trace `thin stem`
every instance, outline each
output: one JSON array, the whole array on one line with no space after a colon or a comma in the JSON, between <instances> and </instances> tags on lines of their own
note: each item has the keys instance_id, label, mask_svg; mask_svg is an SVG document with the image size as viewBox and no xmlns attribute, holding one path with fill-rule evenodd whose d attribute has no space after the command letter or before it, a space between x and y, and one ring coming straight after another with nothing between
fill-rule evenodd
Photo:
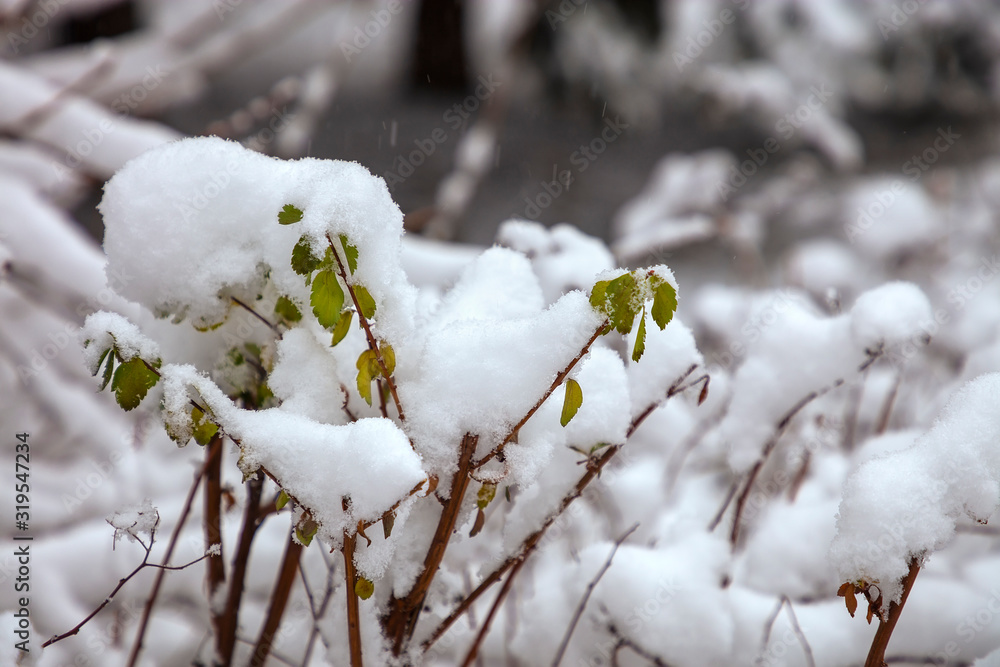
<instances>
[{"instance_id":1,"label":"thin stem","mask_svg":"<svg viewBox=\"0 0 1000 667\"><path fill-rule=\"evenodd\" d=\"M109 595L105 597L101 604L72 629L60 635L54 636L42 644L43 648L75 635L93 618L104 609L124 586L130 580L142 570L147 567L157 568L162 571L173 570L181 570L191 566L209 557L208 553L182 566L171 566L163 564L153 564L148 562L152 550L153 538L152 533L149 545L139 541L146 552L142 562L129 574L121 579Z\"/></svg>"},{"instance_id":2,"label":"thin stem","mask_svg":"<svg viewBox=\"0 0 1000 667\"><path fill-rule=\"evenodd\" d=\"M546 519L542 526L523 541L515 554L509 557L489 574L478 587L463 600L458 605L438 626L422 645L423 650L427 649L442 636L459 617L487 590L520 560L526 559L537 546L549 528L583 492L592 480L599 476L602 470L624 445L611 445L605 449L603 454L587 466L587 470L570 492L564 496L557 510ZM664 400L668 399L692 385L683 383L697 367L693 364L669 389ZM638 418L629 429L629 435L643 422ZM647 417L652 411L646 411Z\"/></svg>"},{"instance_id":3,"label":"thin stem","mask_svg":"<svg viewBox=\"0 0 1000 667\"><path fill-rule=\"evenodd\" d=\"M276 335L281 336L282 332L279 328L257 312L249 305L237 298L231 296L231 301L244 309L271 329Z\"/></svg>"},{"instance_id":4,"label":"thin stem","mask_svg":"<svg viewBox=\"0 0 1000 667\"><path fill-rule=\"evenodd\" d=\"M221 506L222 500L221 469L223 436L219 433L215 433L206 447L206 456L204 510L204 526L206 545L222 544L221 521ZM209 559L206 571L207 588L209 599L213 599L217 590L225 584L225 571L223 558ZM223 619L220 613L212 612L212 623L216 633L218 649L222 639Z\"/></svg>"},{"instance_id":5,"label":"thin stem","mask_svg":"<svg viewBox=\"0 0 1000 667\"><path fill-rule=\"evenodd\" d=\"M508 593L514 580L526 562L525 559L520 559L510 572L507 579L504 583L499 592L484 621L483 625L469 649L462 664L462 667L469 667L476 658L479 647L487 634L494 616L502 604Z\"/></svg>"},{"instance_id":6,"label":"thin stem","mask_svg":"<svg viewBox=\"0 0 1000 667\"><path fill-rule=\"evenodd\" d=\"M360 619L359 600L355 589L357 578L354 562L354 554L356 538L356 534L351 534L345 529L343 552L345 566L346 604L351 667L362 667L363 661L360 628Z\"/></svg>"},{"instance_id":7,"label":"thin stem","mask_svg":"<svg viewBox=\"0 0 1000 667\"><path fill-rule=\"evenodd\" d=\"M552 667L559 667L572 635L583 613L591 595L596 586L610 567L618 549L631 534L639 527L637 522L623 534L615 543L606 561L595 577L590 581L569 625L552 663Z\"/></svg>"},{"instance_id":8,"label":"thin stem","mask_svg":"<svg viewBox=\"0 0 1000 667\"><path fill-rule=\"evenodd\" d=\"M372 332L368 321L363 312L353 286L348 280L347 272L329 232L326 236L338 266L338 271L351 297L356 309L360 323L366 335L369 349L375 354L377 362L387 383L401 422L406 420L394 381L389 373L378 344Z\"/></svg>"},{"instance_id":9,"label":"thin stem","mask_svg":"<svg viewBox=\"0 0 1000 667\"><path fill-rule=\"evenodd\" d=\"M295 578L302 549L302 545L293 538L289 537L281 567L278 580L273 591L267 616L256 644L249 663L250 667L264 667L275 636L279 628Z\"/></svg>"},{"instance_id":10,"label":"thin stem","mask_svg":"<svg viewBox=\"0 0 1000 667\"><path fill-rule=\"evenodd\" d=\"M490 452L472 465L473 470L478 469L501 453L506 445L515 438L521 428L545 402L549 397L564 381L579 361L586 355L590 348L608 324L606 319L596 330L580 351L556 377L536 403L508 433L502 441Z\"/></svg>"},{"instance_id":11,"label":"thin stem","mask_svg":"<svg viewBox=\"0 0 1000 667\"><path fill-rule=\"evenodd\" d=\"M885 652L893 631L912 588L920 568L918 558L911 558L909 571L903 582L903 588L901 598L898 604L894 602L890 603L888 620L884 621L879 617L879 625L865 663L865 667L885 667Z\"/></svg>"},{"instance_id":12,"label":"thin stem","mask_svg":"<svg viewBox=\"0 0 1000 667\"><path fill-rule=\"evenodd\" d=\"M260 514L260 499L264 482L262 477L256 477L247 482L247 502L239 541L234 558L229 588L225 608L222 614L218 642L218 651L224 665L229 665L232 660L238 626L238 616L250 554L252 541L256 531L261 524L263 518Z\"/></svg>"},{"instance_id":13,"label":"thin stem","mask_svg":"<svg viewBox=\"0 0 1000 667\"><path fill-rule=\"evenodd\" d=\"M142 647L144 637L152 611L159 593L166 570L161 569L157 574L150 592L149 598L146 603L129 659L127 667L135 667ZM189 515L197 489L212 459L207 459L193 481L180 516L172 534L164 558L164 562L169 562L179 538L180 533Z\"/></svg>"}]
</instances>

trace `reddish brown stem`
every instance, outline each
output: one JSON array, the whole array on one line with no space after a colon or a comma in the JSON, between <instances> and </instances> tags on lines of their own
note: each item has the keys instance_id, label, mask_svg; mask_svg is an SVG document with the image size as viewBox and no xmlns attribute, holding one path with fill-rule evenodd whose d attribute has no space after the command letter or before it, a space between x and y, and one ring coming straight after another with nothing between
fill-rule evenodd
<instances>
[{"instance_id":1,"label":"reddish brown stem","mask_svg":"<svg viewBox=\"0 0 1000 667\"><path fill-rule=\"evenodd\" d=\"M348 281L348 275L335 244L328 233L327 238L334 257L337 263L340 276L347 288L358 315L359 321L366 335L369 349L375 354L378 365L388 386L399 416L400 421L405 421L404 412L399 398L394 380L388 370L377 342L371 330L369 323L364 315L353 286Z\"/></svg>"},{"instance_id":2,"label":"reddish brown stem","mask_svg":"<svg viewBox=\"0 0 1000 667\"><path fill-rule=\"evenodd\" d=\"M488 632L497 611L498 611L511 587L514 580L524 565L526 559L522 558L514 565L500 590L496 599L490 609L478 634L469 649L462 664L462 667L469 667L476 658L478 649Z\"/></svg>"},{"instance_id":3,"label":"reddish brown stem","mask_svg":"<svg viewBox=\"0 0 1000 667\"><path fill-rule=\"evenodd\" d=\"M865 663L865 667L885 667L885 654L890 638L914 583L920 568L917 558L911 558L909 571L903 582L903 589L900 601L898 605L894 602L890 603L888 618L885 622L879 619L879 625Z\"/></svg>"},{"instance_id":4,"label":"reddish brown stem","mask_svg":"<svg viewBox=\"0 0 1000 667\"><path fill-rule=\"evenodd\" d=\"M362 648L360 630L360 617L359 602L355 587L357 579L354 561L354 554L356 538L356 534L350 534L345 529L343 552L345 567L345 574L348 629L351 667L362 667Z\"/></svg>"},{"instance_id":5,"label":"reddish brown stem","mask_svg":"<svg viewBox=\"0 0 1000 667\"><path fill-rule=\"evenodd\" d=\"M272 645L273 640L278 630L294 583L302 549L302 545L290 537L286 548L277 582L273 591L267 616L256 644L249 663L250 667L264 667Z\"/></svg>"},{"instance_id":6,"label":"reddish brown stem","mask_svg":"<svg viewBox=\"0 0 1000 667\"><path fill-rule=\"evenodd\" d=\"M592 480L599 476L603 469L624 445L612 445L605 449L602 455L588 464L587 471L568 494L564 497L556 511L547 518L540 528L525 539L516 553L502 563L440 623L428 639L423 642L422 648L426 650L449 629L452 624L474 604L476 600L518 562L527 558L536 547L548 529L583 492ZM664 397L664 401L692 386L700 383L700 378L689 384L683 384L697 366L693 364L670 388ZM630 426L626 436L630 436L653 410L645 410Z\"/></svg>"},{"instance_id":7,"label":"reddish brown stem","mask_svg":"<svg viewBox=\"0 0 1000 667\"><path fill-rule=\"evenodd\" d=\"M390 610L383 624L387 636L393 643L394 654L399 655L402 651L405 643L415 628L426 595L441 563L451 537L455 529L460 508L470 480L470 466L479 439L477 435L467 434L463 437L457 470L453 477L449 498L443 509L421 572L408 595L402 599L393 598L388 605Z\"/></svg>"},{"instance_id":8,"label":"reddish brown stem","mask_svg":"<svg viewBox=\"0 0 1000 667\"><path fill-rule=\"evenodd\" d=\"M222 544L221 521L222 488L221 483L221 470L223 435L217 432L210 440L206 448L206 462L204 508L204 526L206 545ZM206 572L206 580L209 599L214 599L217 590L225 584L225 571L223 558L208 558ZM212 613L212 623L216 634L217 648L221 649L223 622L221 613Z\"/></svg>"},{"instance_id":9,"label":"reddish brown stem","mask_svg":"<svg viewBox=\"0 0 1000 667\"><path fill-rule=\"evenodd\" d=\"M260 514L260 500L264 478L258 476L247 483L247 501L241 533L234 560L225 609L222 614L217 644L220 658L224 666L230 666L235 645L238 625L238 617L253 537L263 518Z\"/></svg>"}]
</instances>

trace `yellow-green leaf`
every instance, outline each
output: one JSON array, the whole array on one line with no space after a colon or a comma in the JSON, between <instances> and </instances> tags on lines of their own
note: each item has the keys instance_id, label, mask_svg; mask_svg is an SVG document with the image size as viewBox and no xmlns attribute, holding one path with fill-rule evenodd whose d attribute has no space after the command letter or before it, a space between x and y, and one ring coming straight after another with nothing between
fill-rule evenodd
<instances>
[{"instance_id":1,"label":"yellow-green leaf","mask_svg":"<svg viewBox=\"0 0 1000 667\"><path fill-rule=\"evenodd\" d=\"M654 296L651 314L654 321L661 330L672 320L678 304L677 300L676 291L673 286L669 283L661 279L654 284Z\"/></svg>"},{"instance_id":2,"label":"yellow-green leaf","mask_svg":"<svg viewBox=\"0 0 1000 667\"><path fill-rule=\"evenodd\" d=\"M363 577L359 577L355 584L355 592L358 597L363 600L366 600L370 598L374 592L374 583Z\"/></svg>"},{"instance_id":3,"label":"yellow-green leaf","mask_svg":"<svg viewBox=\"0 0 1000 667\"><path fill-rule=\"evenodd\" d=\"M201 409L193 406L191 415L192 417L192 434L198 445L206 446L217 433L219 429L218 425L210 420Z\"/></svg>"},{"instance_id":4,"label":"yellow-green leaf","mask_svg":"<svg viewBox=\"0 0 1000 667\"><path fill-rule=\"evenodd\" d=\"M645 347L646 329L645 323L646 315L645 306L640 315L638 329L636 335L632 358L633 362L638 362L644 352Z\"/></svg>"},{"instance_id":5,"label":"yellow-green leaf","mask_svg":"<svg viewBox=\"0 0 1000 667\"><path fill-rule=\"evenodd\" d=\"M130 411L138 406L151 388L157 383L159 376L147 367L141 358L136 357L127 362L120 364L114 372L111 387L115 394L117 402L126 411Z\"/></svg>"},{"instance_id":6,"label":"yellow-green leaf","mask_svg":"<svg viewBox=\"0 0 1000 667\"><path fill-rule=\"evenodd\" d=\"M582 390L578 382L573 379L567 379L565 386L565 396L560 421L561 425L565 427L575 415L581 406L583 401L583 395Z\"/></svg>"},{"instance_id":7,"label":"yellow-green leaf","mask_svg":"<svg viewBox=\"0 0 1000 667\"><path fill-rule=\"evenodd\" d=\"M282 225L289 225L300 221L303 216L303 212L296 207L290 204L286 204L278 214L278 222Z\"/></svg>"},{"instance_id":8,"label":"yellow-green leaf","mask_svg":"<svg viewBox=\"0 0 1000 667\"><path fill-rule=\"evenodd\" d=\"M377 360L373 351L368 348L361 353L356 364L358 370L357 385L359 393L365 400L370 407L372 404L372 393L371 384L373 379L378 373L378 367Z\"/></svg>"},{"instance_id":9,"label":"yellow-green leaf","mask_svg":"<svg viewBox=\"0 0 1000 667\"><path fill-rule=\"evenodd\" d=\"M379 344L379 349L384 363L387 376L391 376L394 371L396 364L396 360L394 350L390 344L384 341Z\"/></svg>"},{"instance_id":10,"label":"yellow-green leaf","mask_svg":"<svg viewBox=\"0 0 1000 667\"><path fill-rule=\"evenodd\" d=\"M304 519L296 528L296 535L298 539L304 546L308 546L318 531L319 525L310 519Z\"/></svg>"},{"instance_id":11,"label":"yellow-green leaf","mask_svg":"<svg viewBox=\"0 0 1000 667\"><path fill-rule=\"evenodd\" d=\"M331 346L335 346L343 340L349 331L353 316L353 311L344 309L333 331Z\"/></svg>"},{"instance_id":12,"label":"yellow-green leaf","mask_svg":"<svg viewBox=\"0 0 1000 667\"><path fill-rule=\"evenodd\" d=\"M481 509L485 509L494 498L496 494L496 484L490 483L484 483L480 488L477 495L477 506Z\"/></svg>"},{"instance_id":13,"label":"yellow-green leaf","mask_svg":"<svg viewBox=\"0 0 1000 667\"><path fill-rule=\"evenodd\" d=\"M361 310L361 314L367 319L371 319L374 315L376 311L376 304L374 299L366 288L360 285L357 285L353 287L358 304Z\"/></svg>"},{"instance_id":14,"label":"yellow-green leaf","mask_svg":"<svg viewBox=\"0 0 1000 667\"><path fill-rule=\"evenodd\" d=\"M605 310L606 289L610 281L604 280L596 283L592 289L590 300L590 304L595 308L604 312Z\"/></svg>"},{"instance_id":15,"label":"yellow-green leaf","mask_svg":"<svg viewBox=\"0 0 1000 667\"><path fill-rule=\"evenodd\" d=\"M290 496L282 489L280 492L275 504L276 510L279 511L285 507L290 500Z\"/></svg>"},{"instance_id":16,"label":"yellow-green leaf","mask_svg":"<svg viewBox=\"0 0 1000 667\"><path fill-rule=\"evenodd\" d=\"M359 252L357 247L349 243L346 235L342 234L339 236L347 261L349 270L352 275L356 271Z\"/></svg>"},{"instance_id":17,"label":"yellow-green leaf","mask_svg":"<svg viewBox=\"0 0 1000 667\"><path fill-rule=\"evenodd\" d=\"M607 314L614 328L621 334L626 334L631 330L637 311L635 301L637 286L635 278L632 274L623 274L609 283L606 289L605 305L607 309Z\"/></svg>"},{"instance_id":18,"label":"yellow-green leaf","mask_svg":"<svg viewBox=\"0 0 1000 667\"><path fill-rule=\"evenodd\" d=\"M310 301L314 314L321 325L327 329L334 329L339 319L344 300L344 293L335 274L329 270L323 270L318 273L313 280Z\"/></svg>"},{"instance_id":19,"label":"yellow-green leaf","mask_svg":"<svg viewBox=\"0 0 1000 667\"><path fill-rule=\"evenodd\" d=\"M277 299L275 306L274 312L288 322L298 322L302 317L301 313L296 305L287 297L283 295Z\"/></svg>"},{"instance_id":20,"label":"yellow-green leaf","mask_svg":"<svg viewBox=\"0 0 1000 667\"><path fill-rule=\"evenodd\" d=\"M105 354L107 358L107 363L104 370L100 390L103 391L108 385L111 380L112 376L113 367L115 360L116 353L110 348ZM102 355L102 361L104 358Z\"/></svg>"}]
</instances>

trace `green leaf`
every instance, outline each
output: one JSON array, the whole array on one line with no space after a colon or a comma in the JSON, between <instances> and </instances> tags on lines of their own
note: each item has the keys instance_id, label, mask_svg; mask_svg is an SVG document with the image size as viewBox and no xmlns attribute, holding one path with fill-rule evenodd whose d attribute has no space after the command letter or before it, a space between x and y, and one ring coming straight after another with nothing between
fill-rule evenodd
<instances>
[{"instance_id":1,"label":"green leaf","mask_svg":"<svg viewBox=\"0 0 1000 667\"><path fill-rule=\"evenodd\" d=\"M335 346L343 340L349 331L353 316L353 311L344 309L333 331L331 346Z\"/></svg>"},{"instance_id":2,"label":"green leaf","mask_svg":"<svg viewBox=\"0 0 1000 667\"><path fill-rule=\"evenodd\" d=\"M360 285L353 286L353 288L361 313L365 318L370 320L374 315L376 311L376 304L374 299L366 288Z\"/></svg>"},{"instance_id":3,"label":"green leaf","mask_svg":"<svg viewBox=\"0 0 1000 667\"><path fill-rule=\"evenodd\" d=\"M605 303L608 308L607 313L612 324L619 333L626 334L631 330L636 314L635 298L637 289L635 277L631 274L623 274L609 283L606 290L606 298Z\"/></svg>"},{"instance_id":4,"label":"green leaf","mask_svg":"<svg viewBox=\"0 0 1000 667\"><path fill-rule=\"evenodd\" d=\"M484 483L480 488L477 495L477 506L480 510L485 509L494 498L496 494L496 484L488 483Z\"/></svg>"},{"instance_id":5,"label":"green leaf","mask_svg":"<svg viewBox=\"0 0 1000 667\"><path fill-rule=\"evenodd\" d=\"M303 523L304 525L296 527L296 535L299 541L305 546L309 546L312 540L318 531L318 524L310 520Z\"/></svg>"},{"instance_id":6,"label":"green leaf","mask_svg":"<svg viewBox=\"0 0 1000 667\"><path fill-rule=\"evenodd\" d=\"M678 306L676 291L671 284L658 278L654 283L654 296L651 314L654 321L662 331L670 321L671 321Z\"/></svg>"},{"instance_id":7,"label":"green leaf","mask_svg":"<svg viewBox=\"0 0 1000 667\"><path fill-rule=\"evenodd\" d=\"M108 385L112 378L112 374L113 366L115 361L116 353L109 348L111 354L105 353L107 357L107 363L104 372L103 371L102 383L100 387L100 391L103 391Z\"/></svg>"},{"instance_id":8,"label":"green leaf","mask_svg":"<svg viewBox=\"0 0 1000 667\"><path fill-rule=\"evenodd\" d=\"M344 300L344 293L335 274L329 270L325 270L318 273L313 281L310 301L314 314L321 325L327 329L334 329L339 319Z\"/></svg>"},{"instance_id":9,"label":"green leaf","mask_svg":"<svg viewBox=\"0 0 1000 667\"><path fill-rule=\"evenodd\" d=\"M111 351L112 348L107 348L100 357L94 371L92 375L96 376L104 362L106 358ZM89 341L85 341L85 347L89 345L93 341L87 340Z\"/></svg>"},{"instance_id":10,"label":"green leaf","mask_svg":"<svg viewBox=\"0 0 1000 667\"><path fill-rule=\"evenodd\" d=\"M141 358L136 357L127 362L120 364L114 373L111 385L120 406L126 411L130 411L138 406L151 388L157 383L159 376L147 367Z\"/></svg>"},{"instance_id":11,"label":"green leaf","mask_svg":"<svg viewBox=\"0 0 1000 667\"><path fill-rule=\"evenodd\" d=\"M198 445L206 446L217 433L219 429L218 425L210 420L201 409L193 406L191 415L192 417L192 434Z\"/></svg>"},{"instance_id":12,"label":"green leaf","mask_svg":"<svg viewBox=\"0 0 1000 667\"><path fill-rule=\"evenodd\" d=\"M358 370L357 385L359 393L371 407L372 404L372 394L371 383L375 376L380 372L375 354L371 349L366 349L361 353L356 364Z\"/></svg>"},{"instance_id":13,"label":"green leaf","mask_svg":"<svg viewBox=\"0 0 1000 667\"><path fill-rule=\"evenodd\" d=\"M561 424L564 428L576 414L583 402L583 395L582 390L578 382L573 379L568 379L565 384L565 396L560 421Z\"/></svg>"},{"instance_id":14,"label":"green leaf","mask_svg":"<svg viewBox=\"0 0 1000 667\"><path fill-rule=\"evenodd\" d=\"M298 275L308 276L321 264L321 260L318 259L313 255L311 247L307 237L302 236L293 248L291 259L291 266Z\"/></svg>"},{"instance_id":15,"label":"green leaf","mask_svg":"<svg viewBox=\"0 0 1000 667\"><path fill-rule=\"evenodd\" d=\"M279 511L285 507L290 500L290 496L282 489L280 492L275 504L276 510Z\"/></svg>"},{"instance_id":16,"label":"green leaf","mask_svg":"<svg viewBox=\"0 0 1000 667\"><path fill-rule=\"evenodd\" d=\"M610 281L598 281L593 287L590 299L590 303L594 308L605 312L605 304L607 287Z\"/></svg>"},{"instance_id":17,"label":"green leaf","mask_svg":"<svg viewBox=\"0 0 1000 667\"><path fill-rule=\"evenodd\" d=\"M303 216L303 212L296 207L290 204L285 204L278 215L278 222L282 225L289 225L299 222Z\"/></svg>"},{"instance_id":18,"label":"green leaf","mask_svg":"<svg viewBox=\"0 0 1000 667\"><path fill-rule=\"evenodd\" d=\"M240 349L234 347L227 352L227 357L233 365L238 367L245 363L245 358L243 354L238 350Z\"/></svg>"},{"instance_id":19,"label":"green leaf","mask_svg":"<svg viewBox=\"0 0 1000 667\"><path fill-rule=\"evenodd\" d=\"M646 328L645 324L646 314L645 306L643 309L639 319L639 323L632 355L633 362L638 362L642 356L645 348Z\"/></svg>"},{"instance_id":20,"label":"green leaf","mask_svg":"<svg viewBox=\"0 0 1000 667\"><path fill-rule=\"evenodd\" d=\"M345 253L350 273L353 275L357 268L357 261L359 254L358 248L356 246L349 244L347 237L343 233L339 237Z\"/></svg>"},{"instance_id":21,"label":"green leaf","mask_svg":"<svg viewBox=\"0 0 1000 667\"><path fill-rule=\"evenodd\" d=\"M380 343L379 348L385 367L387 373L387 377L393 374L396 364L396 360L393 348L389 343L383 341Z\"/></svg>"},{"instance_id":22,"label":"green leaf","mask_svg":"<svg viewBox=\"0 0 1000 667\"><path fill-rule=\"evenodd\" d=\"M302 315L297 306L287 297L283 295L278 298L275 305L274 312L288 322L297 322L301 320Z\"/></svg>"},{"instance_id":23,"label":"green leaf","mask_svg":"<svg viewBox=\"0 0 1000 667\"><path fill-rule=\"evenodd\" d=\"M374 583L363 577L359 577L356 582L354 587L356 595L362 600L366 600L370 598L374 592Z\"/></svg>"}]
</instances>

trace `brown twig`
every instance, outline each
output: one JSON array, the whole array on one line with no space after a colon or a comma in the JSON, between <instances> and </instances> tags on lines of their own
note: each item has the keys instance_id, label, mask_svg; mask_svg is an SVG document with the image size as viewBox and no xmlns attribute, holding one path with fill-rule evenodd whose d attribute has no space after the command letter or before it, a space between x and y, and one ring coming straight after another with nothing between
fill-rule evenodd
<instances>
[{"instance_id":1,"label":"brown twig","mask_svg":"<svg viewBox=\"0 0 1000 667\"><path fill-rule=\"evenodd\" d=\"M264 667L274 638L280 625L295 578L302 549L302 545L293 538L289 537L278 578L273 591L267 616L249 662L250 667Z\"/></svg>"},{"instance_id":2,"label":"brown twig","mask_svg":"<svg viewBox=\"0 0 1000 667\"><path fill-rule=\"evenodd\" d=\"M331 236L328 232L326 237L338 266L338 271L351 297L357 312L360 324L365 332L369 349L375 354L377 362L387 383L398 413L400 421L405 421L404 412L397 391L395 383L387 368L378 344L371 330L369 322L364 315L353 286L348 280L347 272Z\"/></svg>"},{"instance_id":3,"label":"brown twig","mask_svg":"<svg viewBox=\"0 0 1000 667\"><path fill-rule=\"evenodd\" d=\"M885 400L879 413L879 417L874 430L874 435L881 435L885 433L888 427L896 397L902 382L902 371L897 373L895 380L891 389Z\"/></svg>"},{"instance_id":4,"label":"brown twig","mask_svg":"<svg viewBox=\"0 0 1000 667\"><path fill-rule=\"evenodd\" d=\"M600 475L601 471L624 445L610 445L601 455L588 465L586 471L570 492L565 495L556 511L547 518L540 528L523 540L515 555L509 557L489 574L476 589L462 600L450 614L446 617L423 643L422 648L426 650L443 635L458 618L488 589L521 560L526 559L537 546L549 528L584 491L591 481ZM668 389L664 401L693 385L684 383L697 366L693 365ZM642 422L637 419L630 428L628 434L633 433ZM644 411L646 416L653 411Z\"/></svg>"},{"instance_id":5,"label":"brown twig","mask_svg":"<svg viewBox=\"0 0 1000 667\"><path fill-rule=\"evenodd\" d=\"M141 650L146 629L166 571L161 569L156 576L143 612L128 662L126 667L135 667ZM178 541L180 533L186 521L191 509L195 495L211 459L207 459L195 478L190 489L180 516L172 534L164 558L164 562L169 562Z\"/></svg>"},{"instance_id":6,"label":"brown twig","mask_svg":"<svg viewBox=\"0 0 1000 667\"><path fill-rule=\"evenodd\" d=\"M746 477L742 490L737 498L735 513L730 536L731 545L735 546L739 537L742 514L746 503L758 475L783 434L795 416L805 407L815 399L845 384L845 378L839 378L831 384L809 393L792 406L781 418L776 425L775 431L765 444L760 456ZM858 368L858 372L862 373L868 368L881 356L881 352L875 352Z\"/></svg>"},{"instance_id":7,"label":"brown twig","mask_svg":"<svg viewBox=\"0 0 1000 667\"><path fill-rule=\"evenodd\" d=\"M618 549L631 534L638 528L639 524L635 523L615 542L611 551L604 564L595 577L590 581L569 625L555 656L552 663L552 667L559 667L572 635L582 615L592 593L598 583L610 567Z\"/></svg>"},{"instance_id":8,"label":"brown twig","mask_svg":"<svg viewBox=\"0 0 1000 667\"><path fill-rule=\"evenodd\" d=\"M483 624L468 651L462 664L462 667L469 667L476 658L478 649L488 632L493 619L506 597L516 576L524 565L527 560L522 558L514 565L499 592L485 619Z\"/></svg>"},{"instance_id":9,"label":"brown twig","mask_svg":"<svg viewBox=\"0 0 1000 667\"><path fill-rule=\"evenodd\" d=\"M129 574L121 579L109 595L105 597L98 607L72 629L60 635L54 636L42 644L43 648L75 635L93 618L104 609L124 586L130 580L142 570L147 567L157 568L162 571L171 570L182 570L195 564L206 558L210 558L208 553L184 565L178 566L171 566L163 564L154 564L148 562L152 549L155 534L155 530L150 533L150 540L148 545L137 538L136 539L146 551L142 562Z\"/></svg>"},{"instance_id":10,"label":"brown twig","mask_svg":"<svg viewBox=\"0 0 1000 667\"><path fill-rule=\"evenodd\" d=\"M217 432L210 440L206 448L206 455L204 509L204 526L206 545L222 544L221 519L222 489L221 480L221 469L223 436ZM206 580L209 599L213 599L217 590L225 584L225 570L223 558L208 559L206 571ZM212 623L216 633L217 641L221 641L223 625L222 613L212 612Z\"/></svg>"},{"instance_id":11,"label":"brown twig","mask_svg":"<svg viewBox=\"0 0 1000 667\"><path fill-rule=\"evenodd\" d=\"M458 468L453 476L450 495L443 509L421 572L407 596L401 599L393 597L389 604L390 611L383 623L386 636L392 641L394 654L399 656L406 640L412 635L426 595L442 561L451 536L454 532L460 508L470 480L470 467L479 439L478 435L467 434L463 437L458 464Z\"/></svg>"},{"instance_id":12,"label":"brown twig","mask_svg":"<svg viewBox=\"0 0 1000 667\"><path fill-rule=\"evenodd\" d=\"M545 402L549 397L564 381L579 361L586 355L590 348L607 326L607 320L603 321L580 351L555 378L547 389L536 403L508 433L504 438L495 448L472 465L472 469L478 469L501 453L506 445L517 436L519 430L535 413Z\"/></svg>"},{"instance_id":13,"label":"brown twig","mask_svg":"<svg viewBox=\"0 0 1000 667\"><path fill-rule=\"evenodd\" d=\"M778 603L766 623L762 642L761 655L765 652L769 642L771 630L776 619L782 608L787 608L791 624L796 635L803 649L806 659L808 667L815 667L815 660L810 646L799 624L793 608L792 603L788 596L783 594L780 598Z\"/></svg>"},{"instance_id":14,"label":"brown twig","mask_svg":"<svg viewBox=\"0 0 1000 667\"><path fill-rule=\"evenodd\" d=\"M865 663L865 667L885 667L885 652L893 631L908 597L920 568L918 559L914 557L910 560L909 572L903 581L903 588L900 603L890 602L888 619L884 621L879 616L879 625Z\"/></svg>"},{"instance_id":15,"label":"brown twig","mask_svg":"<svg viewBox=\"0 0 1000 667\"><path fill-rule=\"evenodd\" d=\"M226 604L221 616L221 621L217 646L223 665L229 665L232 659L238 626L238 616L250 554L252 540L263 519L260 513L260 501L263 485L263 478L256 477L247 482L247 502L240 537L234 558Z\"/></svg>"},{"instance_id":16,"label":"brown twig","mask_svg":"<svg viewBox=\"0 0 1000 667\"><path fill-rule=\"evenodd\" d=\"M250 306L238 298L231 296L230 298L232 302L244 309L271 329L276 335L281 336L282 332L278 327L256 311Z\"/></svg>"},{"instance_id":17,"label":"brown twig","mask_svg":"<svg viewBox=\"0 0 1000 667\"><path fill-rule=\"evenodd\" d=\"M356 534L351 534L345 529L344 536L343 554L345 566L346 604L351 667L362 667L363 660L360 627L360 618L359 601L356 589L357 577L354 562L354 554L356 538ZM344 503L344 511L348 512L348 505L345 498Z\"/></svg>"}]
</instances>

